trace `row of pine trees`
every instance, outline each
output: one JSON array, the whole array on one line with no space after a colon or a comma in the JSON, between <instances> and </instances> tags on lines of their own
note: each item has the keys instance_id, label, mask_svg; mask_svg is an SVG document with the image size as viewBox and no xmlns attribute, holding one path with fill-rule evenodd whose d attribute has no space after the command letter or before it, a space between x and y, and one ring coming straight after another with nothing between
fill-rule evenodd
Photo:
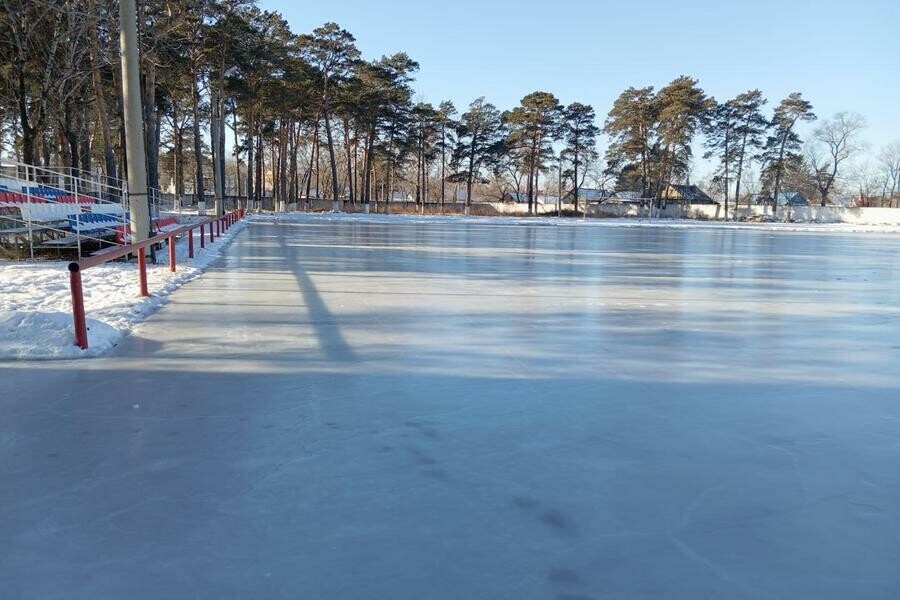
<instances>
[{"instance_id":1,"label":"row of pine trees","mask_svg":"<svg viewBox=\"0 0 900 600\"><path fill-rule=\"evenodd\" d=\"M689 176L695 141L700 133L716 170L711 182L715 194L732 203L743 196L741 186L749 169L761 174L762 190L771 198L801 180L826 204L840 179L841 170L859 147L858 136L865 123L856 115L842 112L815 129L816 151L804 149L796 126L816 119L811 104L796 92L766 111L766 98L756 89L721 103L705 94L695 79L681 76L662 88L628 88L616 99L601 128L592 106L577 101L564 106L553 94L539 90L524 97L518 106L504 112L481 97L459 112L451 102L414 102L413 79L419 65L403 51L373 60L363 59L351 33L330 22L308 34L294 34L279 13L260 9L252 0L144 0L139 3L142 85L149 185L171 184L177 196L234 193L257 201L270 194L281 207L300 198L321 197L364 203L390 197L398 187L410 188L418 203L473 198L489 186L527 200L530 210L553 168L559 184L553 190L575 196L591 170L594 184L660 198L670 183L682 182ZM0 63L0 117L4 154L30 164L67 167L77 173L100 172L111 178L123 178L125 169L118 47L118 2L111 0L5 0L0 9ZM900 182L900 147L883 151L883 195L894 198ZM596 144L601 132L610 138L602 159Z\"/></svg>"}]
</instances>

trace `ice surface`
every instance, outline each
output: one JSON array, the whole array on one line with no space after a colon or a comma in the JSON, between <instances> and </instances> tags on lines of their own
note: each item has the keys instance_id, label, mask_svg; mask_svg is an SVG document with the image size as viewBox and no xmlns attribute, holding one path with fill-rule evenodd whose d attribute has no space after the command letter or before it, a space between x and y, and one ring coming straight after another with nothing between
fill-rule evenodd
<instances>
[{"instance_id":1,"label":"ice surface","mask_svg":"<svg viewBox=\"0 0 900 600\"><path fill-rule=\"evenodd\" d=\"M11 598L593 599L900 598L900 271L896 235L750 230L515 225L501 220L418 221L333 217L253 221L206 274L186 285L106 357L89 361L11 362L0 370L0 589Z\"/></svg>"}]
</instances>

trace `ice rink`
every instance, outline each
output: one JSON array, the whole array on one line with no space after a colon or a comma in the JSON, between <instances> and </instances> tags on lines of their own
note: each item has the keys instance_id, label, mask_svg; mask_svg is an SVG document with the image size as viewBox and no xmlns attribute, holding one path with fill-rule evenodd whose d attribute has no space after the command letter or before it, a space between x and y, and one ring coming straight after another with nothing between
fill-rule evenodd
<instances>
[{"instance_id":1,"label":"ice rink","mask_svg":"<svg viewBox=\"0 0 900 600\"><path fill-rule=\"evenodd\" d=\"M297 599L307 600L900 599L900 237L895 235L518 224L510 220L404 220L303 217L251 223L206 274L185 286L106 358L80 361L0 364L0 593L3 599Z\"/></svg>"}]
</instances>

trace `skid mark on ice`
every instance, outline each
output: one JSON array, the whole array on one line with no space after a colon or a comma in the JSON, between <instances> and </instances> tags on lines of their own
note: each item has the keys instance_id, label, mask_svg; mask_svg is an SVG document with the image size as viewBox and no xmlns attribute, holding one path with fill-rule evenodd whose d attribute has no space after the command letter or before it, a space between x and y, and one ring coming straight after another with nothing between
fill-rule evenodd
<instances>
[{"instance_id":1,"label":"skid mark on ice","mask_svg":"<svg viewBox=\"0 0 900 600\"><path fill-rule=\"evenodd\" d=\"M573 537L577 535L577 529L573 519L560 509L552 507L543 507L540 501L533 498L521 496L514 496L512 499L512 504L519 509L536 519L537 521L560 535L568 537Z\"/></svg>"}]
</instances>

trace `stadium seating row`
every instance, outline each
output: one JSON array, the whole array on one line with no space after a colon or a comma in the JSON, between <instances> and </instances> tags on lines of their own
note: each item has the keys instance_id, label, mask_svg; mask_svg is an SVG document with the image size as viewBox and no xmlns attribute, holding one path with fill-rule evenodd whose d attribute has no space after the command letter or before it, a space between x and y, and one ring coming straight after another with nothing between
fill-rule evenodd
<instances>
[{"instance_id":1,"label":"stadium seating row","mask_svg":"<svg viewBox=\"0 0 900 600\"><path fill-rule=\"evenodd\" d=\"M14 204L51 202L54 203L70 203L88 204L97 202L96 199L88 196L68 194L62 193L50 195L35 195L29 196L25 193L6 191L0 191L0 203Z\"/></svg>"}]
</instances>

